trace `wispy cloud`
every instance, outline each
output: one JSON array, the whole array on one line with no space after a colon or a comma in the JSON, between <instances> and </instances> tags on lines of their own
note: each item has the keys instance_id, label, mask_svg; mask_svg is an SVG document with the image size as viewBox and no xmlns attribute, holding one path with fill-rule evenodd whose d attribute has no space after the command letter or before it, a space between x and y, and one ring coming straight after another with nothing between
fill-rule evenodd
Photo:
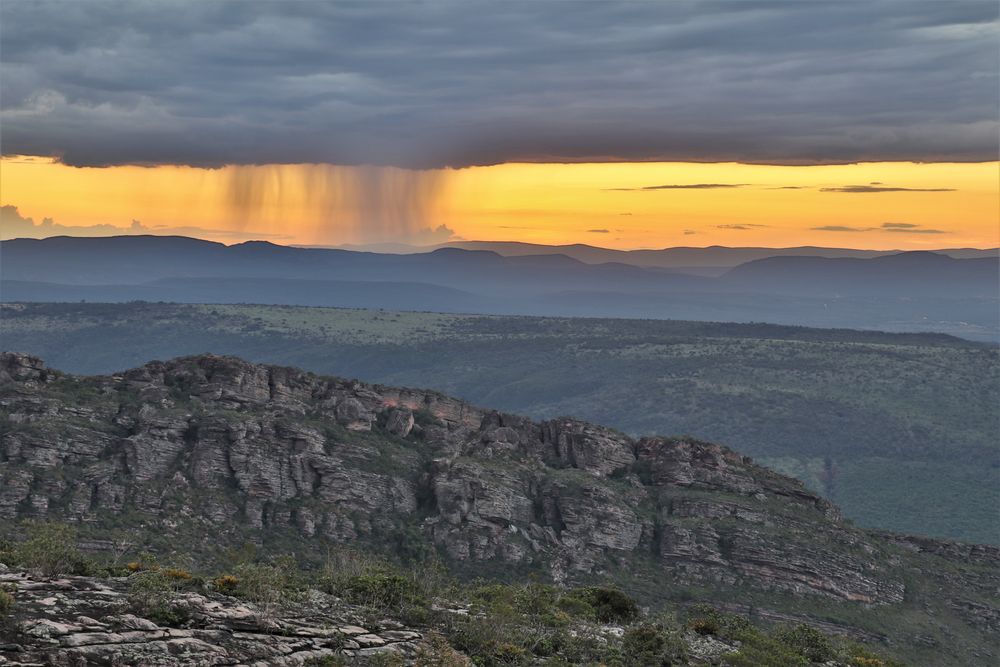
<instances>
[{"instance_id":1,"label":"wispy cloud","mask_svg":"<svg viewBox=\"0 0 1000 667\"><path fill-rule=\"evenodd\" d=\"M630 188L623 187L617 188L605 188L609 191L644 191L667 190L680 190L693 189L697 190L704 189L728 189L745 187L750 184L739 183L735 184L709 183L697 183L693 184L668 184L647 186Z\"/></svg>"},{"instance_id":2,"label":"wispy cloud","mask_svg":"<svg viewBox=\"0 0 1000 667\"><path fill-rule=\"evenodd\" d=\"M769 227L769 225L748 223L741 223L737 224L727 224L717 225L717 228L721 229L736 230L750 230L758 228L764 228Z\"/></svg>"},{"instance_id":3,"label":"wispy cloud","mask_svg":"<svg viewBox=\"0 0 1000 667\"><path fill-rule=\"evenodd\" d=\"M951 233L946 230L927 228L917 224L909 223L887 222L877 227L859 227L840 225L828 225L809 228L814 231L839 232L882 232L899 233L922 234L944 234Z\"/></svg>"},{"instance_id":4,"label":"wispy cloud","mask_svg":"<svg viewBox=\"0 0 1000 667\"><path fill-rule=\"evenodd\" d=\"M827 226L812 227L811 230L817 231L840 232L863 232L875 230L879 228L865 227L856 227L837 225L825 225Z\"/></svg>"},{"instance_id":5,"label":"wispy cloud","mask_svg":"<svg viewBox=\"0 0 1000 667\"><path fill-rule=\"evenodd\" d=\"M610 233L608 229L600 228L598 229L588 229L587 232L590 233L594 233L605 234Z\"/></svg>"},{"instance_id":6,"label":"wispy cloud","mask_svg":"<svg viewBox=\"0 0 1000 667\"><path fill-rule=\"evenodd\" d=\"M132 220L129 227L120 227L109 224L83 225L66 225L58 223L47 217L36 223L33 218L22 216L15 205L0 206L0 238L5 240L16 238L45 238L55 236L70 236L103 237L125 235L147 235L209 237L225 239L244 240L249 238L281 240L293 238L288 235L246 231L214 229L195 226L177 226L157 225L149 226L138 220Z\"/></svg>"},{"instance_id":7,"label":"wispy cloud","mask_svg":"<svg viewBox=\"0 0 1000 667\"><path fill-rule=\"evenodd\" d=\"M899 233L926 234L944 234L951 233L946 230L942 230L929 228L913 228L909 229L897 228L887 228L883 227L881 231Z\"/></svg>"},{"instance_id":8,"label":"wispy cloud","mask_svg":"<svg viewBox=\"0 0 1000 667\"><path fill-rule=\"evenodd\" d=\"M873 193L896 192L954 192L955 188L918 188L896 187L868 184L870 185L848 185L840 187L830 187L820 188L820 192L857 193Z\"/></svg>"}]
</instances>

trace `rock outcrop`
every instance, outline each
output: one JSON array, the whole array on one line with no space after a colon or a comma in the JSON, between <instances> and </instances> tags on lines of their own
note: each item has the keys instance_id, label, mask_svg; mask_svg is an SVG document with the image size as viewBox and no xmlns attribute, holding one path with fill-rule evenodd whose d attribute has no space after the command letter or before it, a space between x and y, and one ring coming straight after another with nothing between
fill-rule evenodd
<instances>
[{"instance_id":1,"label":"rock outcrop","mask_svg":"<svg viewBox=\"0 0 1000 667\"><path fill-rule=\"evenodd\" d=\"M389 619L372 626L361 618L359 610L317 590L274 613L266 613L252 604L218 593L178 593L172 602L184 610L185 622L164 624L131 609L125 578L62 577L50 579L19 572L0 572L0 585L16 592L15 614L0 626L0 665L50 665L72 667L88 665L165 667L243 665L249 667L288 667L322 663L337 656L357 662L385 652L409 659L418 653L423 634Z\"/></svg>"},{"instance_id":2,"label":"rock outcrop","mask_svg":"<svg viewBox=\"0 0 1000 667\"><path fill-rule=\"evenodd\" d=\"M566 418L542 422L479 408L435 392L379 386L209 355L148 364L113 376L84 378L57 373L29 355L0 354L0 521L50 516L86 525L111 520L172 545L236 544L278 533L304 540L390 544L417 540L470 571L498 565L542 571L557 580L579 580L614 572L659 585L797 596L872 607L899 605L912 594L905 582L914 575L900 560L900 553L970 562L959 577L970 594L954 591L952 609L980 631L991 627L999 612L988 596L997 592L998 550L892 539L859 530L842 521L835 507L801 485L719 445L680 438L631 438L609 429Z\"/></svg>"}]
</instances>

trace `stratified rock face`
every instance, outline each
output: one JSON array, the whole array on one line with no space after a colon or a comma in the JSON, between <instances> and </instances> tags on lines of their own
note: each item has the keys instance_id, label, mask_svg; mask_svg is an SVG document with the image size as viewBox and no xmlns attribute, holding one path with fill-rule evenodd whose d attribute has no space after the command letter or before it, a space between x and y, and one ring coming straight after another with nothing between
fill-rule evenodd
<instances>
[{"instance_id":1,"label":"stratified rock face","mask_svg":"<svg viewBox=\"0 0 1000 667\"><path fill-rule=\"evenodd\" d=\"M240 530L285 529L342 542L386 536L409 524L452 558L474 564L483 560L545 568L558 579L593 573L641 559L671 577L879 604L901 602L905 589L881 543L841 523L833 507L792 480L773 473L716 444L658 438L633 439L608 429L565 418L542 423L471 406L440 394L320 377L292 369L250 364L237 359L207 356L157 362L112 377L74 378L47 369L37 358L14 354L0 355L0 408L4 415L0 462L0 518L52 516L88 522L107 514L138 512L161 531L197 524L221 539Z\"/></svg>"}]
</instances>

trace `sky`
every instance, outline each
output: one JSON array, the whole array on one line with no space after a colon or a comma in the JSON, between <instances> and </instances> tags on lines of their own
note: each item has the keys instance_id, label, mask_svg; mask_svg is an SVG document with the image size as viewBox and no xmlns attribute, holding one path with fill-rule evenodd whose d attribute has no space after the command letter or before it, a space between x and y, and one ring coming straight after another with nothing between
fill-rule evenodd
<instances>
[{"instance_id":1,"label":"sky","mask_svg":"<svg viewBox=\"0 0 1000 667\"><path fill-rule=\"evenodd\" d=\"M366 2L217 2L5 2L0 5L0 231L1 237L130 233L183 234L234 243L251 238L305 244L396 242L426 244L458 239L522 240L543 243L586 243L621 248L679 245L830 245L866 248L992 247L1000 244L997 3L991 1L727 2Z\"/></svg>"}]
</instances>

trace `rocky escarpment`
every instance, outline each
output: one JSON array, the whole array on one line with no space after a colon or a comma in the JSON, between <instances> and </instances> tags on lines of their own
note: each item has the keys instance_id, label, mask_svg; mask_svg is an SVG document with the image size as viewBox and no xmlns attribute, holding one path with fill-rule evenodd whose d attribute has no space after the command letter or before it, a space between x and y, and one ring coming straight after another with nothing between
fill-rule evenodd
<instances>
[{"instance_id":1,"label":"rocky escarpment","mask_svg":"<svg viewBox=\"0 0 1000 667\"><path fill-rule=\"evenodd\" d=\"M449 556L460 561L494 561L542 566L558 578L601 570L638 554L690 579L710 579L881 604L901 601L904 584L883 567L876 548L839 526L835 509L791 480L769 472L719 445L653 437L636 441L612 430L568 419L540 423L474 407L439 394L316 377L306 373L211 356L150 364L115 377L81 380L56 374L31 357L3 356L4 408L2 517L55 515L86 522L105 512L138 511L166 523L183 515L208 527L294 528L303 534L344 542L392 531L401 519L412 521ZM59 394L87 396L86 400L68 401Z\"/></svg>"},{"instance_id":2,"label":"rocky escarpment","mask_svg":"<svg viewBox=\"0 0 1000 667\"><path fill-rule=\"evenodd\" d=\"M0 451L0 519L55 517L92 525L126 525L161 543L230 543L277 534L297 539L425 545L475 573L498 566L542 570L558 580L610 575L665 587L758 591L842 604L893 607L914 595L904 561L914 550L844 524L834 507L793 480L770 471L721 446L689 439L631 438L612 430L570 419L541 422L479 408L434 392L379 386L209 355L150 364L110 377L78 378L57 373L28 355L0 355L0 407L3 429ZM997 613L983 598L995 581L995 568L965 592L955 589L955 605L993 611L963 615L978 633L977 619ZM1000 557L990 551L987 569L996 567Z\"/></svg>"}]
</instances>

